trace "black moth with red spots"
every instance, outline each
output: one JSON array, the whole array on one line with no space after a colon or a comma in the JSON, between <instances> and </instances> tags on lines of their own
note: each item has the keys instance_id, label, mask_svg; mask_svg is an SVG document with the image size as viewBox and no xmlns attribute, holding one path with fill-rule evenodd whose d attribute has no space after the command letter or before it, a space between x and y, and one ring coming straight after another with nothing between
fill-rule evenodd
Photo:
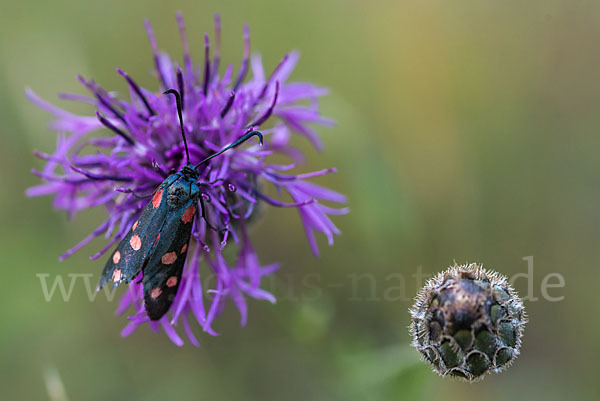
<instances>
[{"instance_id":1,"label":"black moth with red spots","mask_svg":"<svg viewBox=\"0 0 600 401\"><path fill-rule=\"evenodd\" d=\"M198 173L190 166L186 166L179 172L168 177L155 192L152 199L144 209L139 218L118 246L112 257L108 260L101 277L98 288L102 288L108 281L113 280L115 286L123 282L128 283L142 271L143 277L145 308L151 320L158 320L167 312L175 297L179 284L186 256L200 191L197 183Z\"/></svg>"},{"instance_id":2,"label":"black moth with red spots","mask_svg":"<svg viewBox=\"0 0 600 401\"><path fill-rule=\"evenodd\" d=\"M199 175L197 167L226 151L242 143L253 136L258 136L262 146L262 135L256 131L250 131L233 143L195 165L189 164L189 155L183 127L180 94L172 89L164 93L174 95L177 102L177 109L188 162L180 171L167 177L152 195L152 199L109 259L102 273L97 287L98 291L112 279L115 287L123 282L128 283L136 277L141 271L143 275L144 305L149 318L157 321L168 311L174 300L179 286L198 203L204 218L204 205L200 189L205 184L197 182Z\"/></svg>"}]
</instances>

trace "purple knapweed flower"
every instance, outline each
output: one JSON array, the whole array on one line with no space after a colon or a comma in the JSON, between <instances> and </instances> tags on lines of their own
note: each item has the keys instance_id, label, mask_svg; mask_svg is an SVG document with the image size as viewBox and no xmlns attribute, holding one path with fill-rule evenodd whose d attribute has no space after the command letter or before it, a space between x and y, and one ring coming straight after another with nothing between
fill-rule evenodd
<instances>
[{"instance_id":1,"label":"purple knapweed flower","mask_svg":"<svg viewBox=\"0 0 600 401\"><path fill-rule=\"evenodd\" d=\"M125 99L105 90L92 80L77 77L92 96L61 94L62 98L91 104L98 111L92 116L76 115L49 104L27 89L26 95L35 104L57 117L49 126L59 134L54 154L35 153L46 162L44 169L32 171L45 182L28 189L27 196L54 195L54 208L66 210L71 217L81 210L102 206L107 212L107 218L92 233L59 258L65 259L97 237L102 235L108 243L90 259L100 257L123 238L139 216L149 199L139 197L153 192L170 173L179 170L187 161L173 97L160 94L166 89L178 89L183 101L183 118L192 165L234 141L250 129L259 129L265 137L264 148L250 142L213 159L201 168L199 181L210 184L201 195L206 205L206 219L196 216L188 255L179 289L170 311L158 321L150 321L143 307L142 285L137 279L132 281L117 310L120 315L133 306L134 312L122 333L125 337L146 321L153 330L163 329L175 344L182 345L183 341L174 328L181 320L186 334L192 344L198 345L187 320L191 313L205 332L215 335L212 324L230 298L239 311L242 325L247 321L246 296L275 302L273 295L260 288L261 279L277 270L278 264L261 266L246 229L250 219L255 218L259 204L297 208L313 254L318 255L314 232L323 232L331 245L334 235L340 233L329 216L347 213L347 209L329 207L320 202L345 203L345 196L311 182L311 178L335 172L331 169L295 175L288 172L303 160L303 154L289 143L292 132L304 136L319 150L323 146L311 125L331 125L332 121L319 115L317 99L328 91L310 83L286 82L298 59L298 54L293 52L285 56L269 76L265 76L260 56L250 57L250 39L248 27L244 27L244 58L236 74L230 64L220 74L220 19L215 17L215 42L212 58L208 34L204 39L204 64L199 67L192 62L182 16L176 14L185 55L181 66L159 50L150 24L146 20L146 28L153 51L158 87L150 90L141 87L124 71L116 69L129 86L129 97ZM208 290L204 291L199 269L202 261L206 261L214 278ZM227 263L224 251L230 239L237 244L237 258ZM273 153L291 158L291 163L286 165L267 162ZM111 136L89 135L99 129L113 131ZM272 185L280 196L275 198L264 193ZM250 69L253 77L246 79Z\"/></svg>"}]
</instances>

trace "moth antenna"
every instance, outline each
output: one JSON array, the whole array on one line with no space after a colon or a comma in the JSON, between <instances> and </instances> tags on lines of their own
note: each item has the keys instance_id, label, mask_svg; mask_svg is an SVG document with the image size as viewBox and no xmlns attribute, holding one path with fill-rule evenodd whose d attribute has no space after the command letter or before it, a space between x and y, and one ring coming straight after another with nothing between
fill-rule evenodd
<instances>
[{"instance_id":1,"label":"moth antenna","mask_svg":"<svg viewBox=\"0 0 600 401\"><path fill-rule=\"evenodd\" d=\"M182 110L185 108L185 92L183 80L183 76L181 68L178 68L176 73L178 86L179 92L180 93Z\"/></svg>"},{"instance_id":2,"label":"moth antenna","mask_svg":"<svg viewBox=\"0 0 600 401\"><path fill-rule=\"evenodd\" d=\"M187 164L190 164L190 159L189 154L184 128L182 113L182 106L181 97L178 91L174 89L170 89L162 93L165 94L172 94L175 96L177 107L177 111L179 119L181 129L181 133L183 138L185 150L186 152Z\"/></svg>"},{"instance_id":3,"label":"moth antenna","mask_svg":"<svg viewBox=\"0 0 600 401\"><path fill-rule=\"evenodd\" d=\"M263 137L261 133L257 131L250 131L231 144L221 150L220 151L209 156L193 167L196 168L217 156L218 156L226 151L239 145L254 136L258 136L261 147L263 144Z\"/></svg>"}]
</instances>

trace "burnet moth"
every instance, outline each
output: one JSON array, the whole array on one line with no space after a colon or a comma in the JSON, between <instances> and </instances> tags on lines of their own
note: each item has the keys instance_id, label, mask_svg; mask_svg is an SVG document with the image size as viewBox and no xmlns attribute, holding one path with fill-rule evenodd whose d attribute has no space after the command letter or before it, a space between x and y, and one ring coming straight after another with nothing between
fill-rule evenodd
<instances>
[{"instance_id":1,"label":"burnet moth","mask_svg":"<svg viewBox=\"0 0 600 401\"><path fill-rule=\"evenodd\" d=\"M250 131L228 146L209 156L196 165L191 165L183 123L181 97L178 91L170 89L163 93L174 95L187 159L187 164L178 172L168 176L154 192L151 200L116 249L105 265L97 287L97 292L112 279L115 287L123 282L128 283L136 277L141 271L143 276L144 307L150 320L159 320L169 309L174 300L180 283L195 215L199 203L202 217L206 219L204 203L200 189L205 183L197 183L199 176L198 167L215 157L255 136L259 137L260 145L264 144L262 134L257 131Z\"/></svg>"}]
</instances>

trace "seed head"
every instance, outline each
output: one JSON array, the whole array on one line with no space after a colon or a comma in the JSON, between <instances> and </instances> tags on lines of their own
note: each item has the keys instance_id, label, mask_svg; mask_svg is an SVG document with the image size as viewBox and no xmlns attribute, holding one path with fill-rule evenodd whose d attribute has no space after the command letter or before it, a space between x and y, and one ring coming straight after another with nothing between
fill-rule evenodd
<instances>
[{"instance_id":1,"label":"seed head","mask_svg":"<svg viewBox=\"0 0 600 401\"><path fill-rule=\"evenodd\" d=\"M519 354L524 327L527 320L523 304L518 296L505 277L498 273L484 269L479 265L474 263L467 265L454 265L428 281L418 294L414 305L410 310L412 321L409 331L413 337L413 345L440 375L450 375L472 381L480 379L488 372L499 372L508 367Z\"/></svg>"}]
</instances>

